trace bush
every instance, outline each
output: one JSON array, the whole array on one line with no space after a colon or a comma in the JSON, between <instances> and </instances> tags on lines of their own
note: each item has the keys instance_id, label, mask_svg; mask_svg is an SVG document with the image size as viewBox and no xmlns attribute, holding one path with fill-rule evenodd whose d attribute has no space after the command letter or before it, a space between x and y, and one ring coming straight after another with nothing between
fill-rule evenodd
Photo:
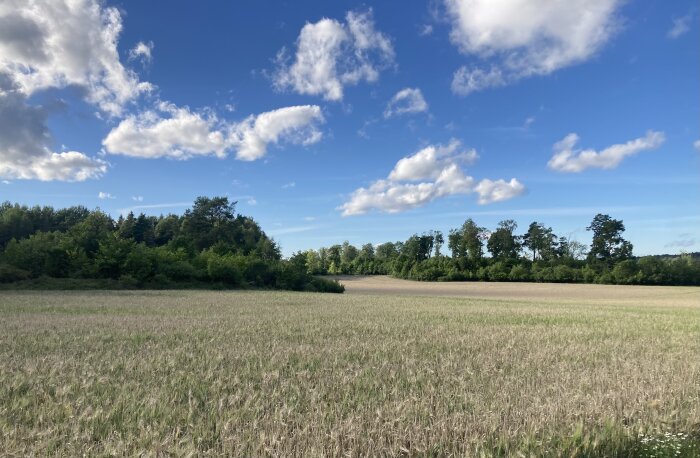
<instances>
[{"instance_id":1,"label":"bush","mask_svg":"<svg viewBox=\"0 0 700 458\"><path fill-rule=\"evenodd\" d=\"M242 284L243 276L242 270L238 261L235 256L229 255L223 256L210 252L207 264L207 273L210 279L214 281L219 281L224 283L229 286L239 286Z\"/></svg>"},{"instance_id":2,"label":"bush","mask_svg":"<svg viewBox=\"0 0 700 458\"><path fill-rule=\"evenodd\" d=\"M0 283L8 283L20 281L29 279L31 277L31 273L29 271L7 264L0 264Z\"/></svg>"},{"instance_id":3,"label":"bush","mask_svg":"<svg viewBox=\"0 0 700 458\"><path fill-rule=\"evenodd\" d=\"M336 280L332 280L315 277L307 284L307 291L330 293L342 293L345 291L345 287Z\"/></svg>"},{"instance_id":4,"label":"bush","mask_svg":"<svg viewBox=\"0 0 700 458\"><path fill-rule=\"evenodd\" d=\"M486 268L488 280L493 281L506 281L509 279L509 275L510 271L509 267L502 262L498 261Z\"/></svg>"},{"instance_id":5,"label":"bush","mask_svg":"<svg viewBox=\"0 0 700 458\"><path fill-rule=\"evenodd\" d=\"M521 265L516 265L512 267L512 268L509 274L509 279L512 281L529 281L531 278L530 271L525 267Z\"/></svg>"}]
</instances>

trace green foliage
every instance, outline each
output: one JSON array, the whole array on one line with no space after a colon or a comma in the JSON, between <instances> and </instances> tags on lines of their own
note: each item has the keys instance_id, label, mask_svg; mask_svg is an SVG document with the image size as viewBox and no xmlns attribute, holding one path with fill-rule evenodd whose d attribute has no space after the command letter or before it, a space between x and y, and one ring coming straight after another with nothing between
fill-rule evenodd
<instances>
[{"instance_id":1,"label":"green foliage","mask_svg":"<svg viewBox=\"0 0 700 458\"><path fill-rule=\"evenodd\" d=\"M387 274L399 278L423 281L461 281L465 280L576 283L638 284L661 285L700 285L700 257L689 256L632 258L632 245L621 237L624 224L605 215L596 215L590 227L595 234L588 258L586 246L577 240L556 236L551 228L539 222L530 223L526 234L516 235L517 224L512 220L501 221L496 229L490 233L469 218L460 228L449 231L448 244L452 256L445 256L440 253L443 237L440 231L430 231L421 235L415 234L403 242L388 242L375 246L367 243L358 250L347 242L318 250L308 250L294 259L310 274ZM486 237L490 257L483 257L483 241ZM526 255L520 254L523 247L530 252Z\"/></svg>"},{"instance_id":2,"label":"green foliage","mask_svg":"<svg viewBox=\"0 0 700 458\"><path fill-rule=\"evenodd\" d=\"M617 262L622 261L631 257L633 248L632 244L624 239L621 235L625 228L622 220L618 220L612 219L609 215L597 214L594 218L591 224L587 229L593 232L593 238L590 251L588 255L589 261L599 261L607 264L610 266Z\"/></svg>"},{"instance_id":3,"label":"green foliage","mask_svg":"<svg viewBox=\"0 0 700 458\"><path fill-rule=\"evenodd\" d=\"M98 210L90 211L80 206L56 211L50 207L29 207L5 203L0 206L0 281L28 288L42 288L48 285L59 288L87 287L126 288L203 287L243 288L247 287L342 292L342 286L334 282L314 278L313 274L327 271L320 258L308 269L306 254L300 258L282 262L279 247L252 218L235 214L235 203L230 203L226 197L200 197L183 216L171 215L156 217L130 213L114 222L110 216ZM371 260L365 251L361 253L347 243L337 254L338 264L349 272L355 259ZM53 279L62 278L65 287Z\"/></svg>"}]
</instances>

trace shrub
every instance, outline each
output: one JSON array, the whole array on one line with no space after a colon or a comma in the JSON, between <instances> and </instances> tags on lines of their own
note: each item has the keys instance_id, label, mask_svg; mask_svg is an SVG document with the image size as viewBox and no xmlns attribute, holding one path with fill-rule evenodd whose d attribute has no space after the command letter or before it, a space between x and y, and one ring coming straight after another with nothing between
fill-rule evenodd
<instances>
[{"instance_id":1,"label":"shrub","mask_svg":"<svg viewBox=\"0 0 700 458\"><path fill-rule=\"evenodd\" d=\"M227 255L223 256L210 252L207 264L207 272L210 279L215 281L219 281L231 286L238 286L242 284L243 276L238 260L233 255Z\"/></svg>"},{"instance_id":2,"label":"shrub","mask_svg":"<svg viewBox=\"0 0 700 458\"><path fill-rule=\"evenodd\" d=\"M342 293L345 291L345 287L336 280L331 280L322 278L314 277L310 281L307 285L307 291L330 293Z\"/></svg>"},{"instance_id":3,"label":"shrub","mask_svg":"<svg viewBox=\"0 0 700 458\"><path fill-rule=\"evenodd\" d=\"M29 279L31 277L31 273L29 271L7 264L0 264L0 283L7 283L25 280Z\"/></svg>"}]
</instances>

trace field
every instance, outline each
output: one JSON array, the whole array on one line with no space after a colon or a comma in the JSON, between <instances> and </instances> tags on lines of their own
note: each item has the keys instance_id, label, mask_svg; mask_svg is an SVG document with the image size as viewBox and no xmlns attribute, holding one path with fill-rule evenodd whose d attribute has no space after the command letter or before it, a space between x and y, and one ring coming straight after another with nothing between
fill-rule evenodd
<instances>
[{"instance_id":1,"label":"field","mask_svg":"<svg viewBox=\"0 0 700 458\"><path fill-rule=\"evenodd\" d=\"M700 450L700 288L476 283L430 284L362 277L342 279L348 289L345 295L252 291L0 292L0 454L4 456L207 455L215 456L508 455L695 456Z\"/></svg>"}]
</instances>

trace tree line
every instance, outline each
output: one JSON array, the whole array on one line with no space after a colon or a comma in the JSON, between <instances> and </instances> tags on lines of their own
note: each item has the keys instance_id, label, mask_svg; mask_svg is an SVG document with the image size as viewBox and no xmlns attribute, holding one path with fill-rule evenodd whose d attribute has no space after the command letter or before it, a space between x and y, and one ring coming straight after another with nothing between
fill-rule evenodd
<instances>
[{"instance_id":1,"label":"tree line","mask_svg":"<svg viewBox=\"0 0 700 458\"><path fill-rule=\"evenodd\" d=\"M104 212L77 206L57 210L49 206L28 207L7 202L0 205L0 283L40 285L51 279L50 285L75 284L79 287L93 285L105 287L176 287L269 288L312 291L343 292L343 287L335 281L312 276L306 267L282 258L279 247L252 218L235 213L235 204L224 197L199 197L183 215L149 216L132 212L115 220Z\"/></svg>"},{"instance_id":2,"label":"tree line","mask_svg":"<svg viewBox=\"0 0 700 458\"><path fill-rule=\"evenodd\" d=\"M414 235L402 242L387 242L376 246L368 243L358 248L348 243L295 253L291 258L297 265L304 265L309 273L314 275L363 274L384 274L406 279L429 281L460 281L467 280L661 285L700 285L700 258L689 255L666 258L655 256L633 257L633 245L622 236L625 230L624 223L605 214L597 214L587 228L592 234L592 241L589 247L576 240L556 235L551 228L540 222L532 222L524 233L517 234L517 223L512 220L502 220L494 230L481 227L471 218L466 220L461 227L450 230L448 235L436 230Z\"/></svg>"}]
</instances>

